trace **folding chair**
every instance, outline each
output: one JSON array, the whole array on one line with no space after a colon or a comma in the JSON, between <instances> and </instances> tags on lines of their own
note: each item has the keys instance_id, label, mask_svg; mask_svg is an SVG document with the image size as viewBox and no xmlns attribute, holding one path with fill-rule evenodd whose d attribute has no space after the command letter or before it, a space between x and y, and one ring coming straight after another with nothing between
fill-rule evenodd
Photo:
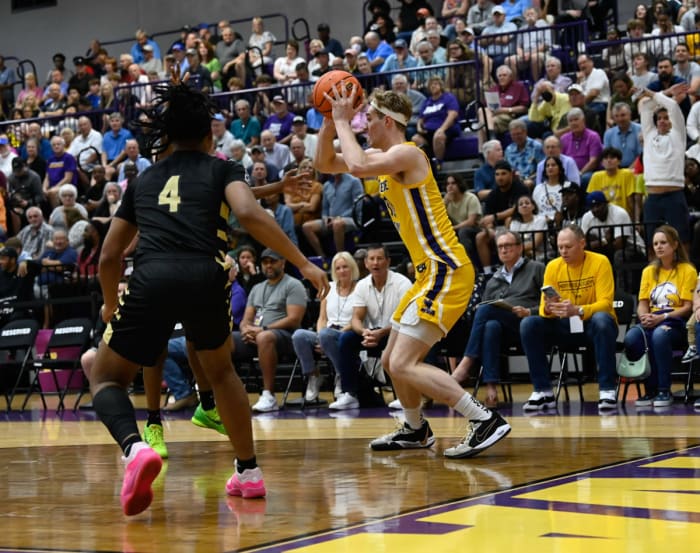
<instances>
[{"instance_id":1,"label":"folding chair","mask_svg":"<svg viewBox=\"0 0 700 553\"><path fill-rule=\"evenodd\" d=\"M45 398L46 393L57 393L59 397L57 412L65 408L64 400L69 390L77 385L73 377L77 371L81 388L83 384L83 376L80 360L89 345L93 327L92 321L86 318L77 318L64 320L54 328L43 357L34 361L35 376L22 406L23 411L29 399L35 390L40 394L44 410L48 409ZM52 383L54 389L49 392L44 391L43 386L51 387ZM46 371L50 372L51 380L45 379ZM65 382L62 387L60 382L65 376ZM56 371L65 371L60 374Z\"/></svg>"},{"instance_id":2,"label":"folding chair","mask_svg":"<svg viewBox=\"0 0 700 553\"><path fill-rule=\"evenodd\" d=\"M19 319L6 324L0 331L0 365L2 369L2 384L8 413L11 409L12 402L26 372L29 362L33 355L33 348L38 331L39 325L35 319ZM11 388L8 384L13 381L14 371L18 373Z\"/></svg>"},{"instance_id":3,"label":"folding chair","mask_svg":"<svg viewBox=\"0 0 700 553\"><path fill-rule=\"evenodd\" d=\"M579 365L578 359L578 355L586 355L592 350L586 345L557 345L553 350L550 359L550 370L556 356L558 356L560 368L555 394L555 401L558 402L562 387L564 390L566 403L570 403L570 397L568 389L568 385L574 384L577 386L581 403L583 404L584 400L583 391L583 385L585 377ZM573 370L572 372L569 363L571 358L573 361Z\"/></svg>"},{"instance_id":4,"label":"folding chair","mask_svg":"<svg viewBox=\"0 0 700 553\"><path fill-rule=\"evenodd\" d=\"M284 408L303 409L308 406L311 407L322 407L328 404L326 400L319 398L312 402L307 402L305 398L305 392L306 386L302 386L301 395L300 399L288 399L290 393L298 370L302 367L298 358L293 361L291 372L283 395L282 406ZM324 356L314 354L314 357L320 370L322 366L328 366L329 364ZM306 381L300 371L299 376L303 383ZM333 373L330 369L328 372Z\"/></svg>"},{"instance_id":5,"label":"folding chair","mask_svg":"<svg viewBox=\"0 0 700 553\"><path fill-rule=\"evenodd\" d=\"M512 387L513 382L509 370L509 357L515 357L524 356L525 354L520 344L505 344L501 355L502 361L499 370L499 382L504 400L505 404L513 404ZM484 370L483 365L480 365L478 374L476 378L473 394L475 398L482 383Z\"/></svg>"}]
</instances>

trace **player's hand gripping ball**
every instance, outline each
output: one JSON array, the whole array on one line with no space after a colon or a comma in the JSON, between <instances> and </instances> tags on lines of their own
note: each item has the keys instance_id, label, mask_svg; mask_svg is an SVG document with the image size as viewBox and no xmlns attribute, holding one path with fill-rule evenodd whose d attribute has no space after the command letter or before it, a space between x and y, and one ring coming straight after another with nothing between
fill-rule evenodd
<instances>
[{"instance_id":1,"label":"player's hand gripping ball","mask_svg":"<svg viewBox=\"0 0 700 553\"><path fill-rule=\"evenodd\" d=\"M332 98L336 97L332 89L336 89L340 92L344 86L347 97L352 93L353 84L356 90L355 103L354 107L357 108L363 103L363 93L362 88L357 78L349 72L341 70L333 70L321 76L314 86L312 97L314 106L324 117L331 118L332 114L332 105L324 95L325 93Z\"/></svg>"}]
</instances>

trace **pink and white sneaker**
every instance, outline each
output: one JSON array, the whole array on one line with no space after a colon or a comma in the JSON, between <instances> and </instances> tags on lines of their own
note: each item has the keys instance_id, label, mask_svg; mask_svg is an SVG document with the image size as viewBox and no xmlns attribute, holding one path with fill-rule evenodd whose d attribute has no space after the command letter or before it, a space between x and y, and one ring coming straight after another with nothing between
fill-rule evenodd
<instances>
[{"instance_id":1,"label":"pink and white sneaker","mask_svg":"<svg viewBox=\"0 0 700 553\"><path fill-rule=\"evenodd\" d=\"M129 456L125 458L126 465L121 494L121 505L126 516L133 516L147 509L152 502L153 496L151 485L160 472L162 465L162 458L155 451L144 442L140 442L132 446Z\"/></svg>"},{"instance_id":2,"label":"pink and white sneaker","mask_svg":"<svg viewBox=\"0 0 700 553\"><path fill-rule=\"evenodd\" d=\"M226 484L226 491L228 495L235 496L240 496L246 499L264 497L266 494L261 468L257 467L253 469L247 469L240 473L236 470Z\"/></svg>"}]
</instances>

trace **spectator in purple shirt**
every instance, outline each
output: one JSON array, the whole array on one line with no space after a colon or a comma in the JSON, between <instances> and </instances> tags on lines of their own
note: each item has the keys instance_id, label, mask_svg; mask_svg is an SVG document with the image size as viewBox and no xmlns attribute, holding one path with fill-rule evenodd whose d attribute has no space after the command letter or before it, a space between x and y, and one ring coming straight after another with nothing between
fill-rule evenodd
<instances>
[{"instance_id":1,"label":"spectator in purple shirt","mask_svg":"<svg viewBox=\"0 0 700 553\"><path fill-rule=\"evenodd\" d=\"M418 134L414 137L414 141L420 146L426 146L431 150L433 155L439 162L443 160L446 148L450 141L460 134L461 130L457 122L459 111L459 105L455 96L445 90L444 82L441 77L434 76L429 79L428 86L430 95L423 104L422 111L417 123Z\"/></svg>"},{"instance_id":2,"label":"spectator in purple shirt","mask_svg":"<svg viewBox=\"0 0 700 553\"><path fill-rule=\"evenodd\" d=\"M51 140L52 155L47 161L47 169L42 188L52 209L60 205L58 194L60 186L67 183L73 184L77 184L77 164L75 158L70 154L65 151L65 142L63 138L59 136L54 136Z\"/></svg>"},{"instance_id":3,"label":"spectator in purple shirt","mask_svg":"<svg viewBox=\"0 0 700 553\"><path fill-rule=\"evenodd\" d=\"M288 144L292 137L292 124L294 115L288 111L288 106L285 98L281 95L275 95L272 100L272 105L274 112L265 122L263 126L263 130L269 130L274 134L278 143L284 144Z\"/></svg>"},{"instance_id":4,"label":"spectator in purple shirt","mask_svg":"<svg viewBox=\"0 0 700 553\"><path fill-rule=\"evenodd\" d=\"M573 158L579 170L581 178L581 188L585 191L592 175L599 168L602 149L602 142L598 133L586 128L585 116L581 108L572 108L567 115L570 131L561 136L561 147L562 153Z\"/></svg>"}]
</instances>

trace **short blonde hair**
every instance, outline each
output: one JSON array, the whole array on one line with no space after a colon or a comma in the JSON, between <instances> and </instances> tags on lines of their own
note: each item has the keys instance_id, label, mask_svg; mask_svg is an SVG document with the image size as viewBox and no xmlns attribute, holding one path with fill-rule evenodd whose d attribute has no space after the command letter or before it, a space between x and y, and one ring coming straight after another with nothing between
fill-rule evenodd
<instances>
[{"instance_id":1,"label":"short blonde hair","mask_svg":"<svg viewBox=\"0 0 700 553\"><path fill-rule=\"evenodd\" d=\"M353 281L357 281L359 277L359 269L357 264L354 258L349 252L345 251L340 252L336 253L332 260L331 265L331 279L336 282L336 272L335 265L336 261L342 259L350 266L351 270L351 278Z\"/></svg>"}]
</instances>

